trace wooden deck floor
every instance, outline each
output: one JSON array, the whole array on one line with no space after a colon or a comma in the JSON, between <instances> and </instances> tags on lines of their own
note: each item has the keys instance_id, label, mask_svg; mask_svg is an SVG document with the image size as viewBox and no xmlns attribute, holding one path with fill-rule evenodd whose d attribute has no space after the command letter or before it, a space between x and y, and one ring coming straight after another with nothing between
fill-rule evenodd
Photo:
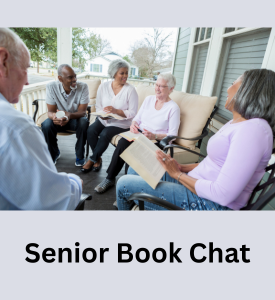
<instances>
[{"instance_id":1,"label":"wooden deck floor","mask_svg":"<svg viewBox=\"0 0 275 300\"><path fill-rule=\"evenodd\" d=\"M73 173L79 176L84 182L83 193L87 193L92 194L93 198L92 200L85 203L85 210L114 210L113 203L116 199L116 191L115 187L113 187L103 194L99 194L94 191L95 186L101 182L107 175L106 171L108 167L112 157L113 152L115 148L110 144L107 150L103 155L103 164L101 170L98 172L90 172L85 174L80 171L80 167L75 167L75 146L76 138L74 134L70 136L57 136L58 140L58 144L61 154L61 156L57 162L56 166L59 173L60 172ZM117 180L123 175L125 174L124 167L118 176L117 175Z\"/></svg>"}]
</instances>

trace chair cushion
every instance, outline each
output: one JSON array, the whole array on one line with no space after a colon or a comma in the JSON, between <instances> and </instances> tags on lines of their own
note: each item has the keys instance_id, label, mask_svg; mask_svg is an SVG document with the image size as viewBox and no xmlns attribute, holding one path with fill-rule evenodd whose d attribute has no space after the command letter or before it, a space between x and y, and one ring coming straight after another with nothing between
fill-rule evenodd
<instances>
[{"instance_id":1,"label":"chair cushion","mask_svg":"<svg viewBox=\"0 0 275 300\"><path fill-rule=\"evenodd\" d=\"M210 97L204 96L185 93L183 92L175 91L170 94L171 99L175 101L179 105L181 114L181 121L179 129L178 136L188 138L192 138L201 135L203 129L212 111L217 100L217 97ZM147 96L156 94L153 86L138 86L136 88L139 98L139 108ZM176 142L178 144L189 148L193 150L197 141L192 141L177 139Z\"/></svg>"},{"instance_id":2,"label":"chair cushion","mask_svg":"<svg viewBox=\"0 0 275 300\"><path fill-rule=\"evenodd\" d=\"M88 85L89 91L90 102L89 105L95 105L96 101L96 97L98 88L101 83L101 80L99 79L80 79L79 81L86 83Z\"/></svg>"},{"instance_id":3,"label":"chair cushion","mask_svg":"<svg viewBox=\"0 0 275 300\"><path fill-rule=\"evenodd\" d=\"M41 127L41 125L48 117L48 113L46 113L48 112L44 113L38 117L37 122L36 120L36 125L40 127Z\"/></svg>"}]
</instances>

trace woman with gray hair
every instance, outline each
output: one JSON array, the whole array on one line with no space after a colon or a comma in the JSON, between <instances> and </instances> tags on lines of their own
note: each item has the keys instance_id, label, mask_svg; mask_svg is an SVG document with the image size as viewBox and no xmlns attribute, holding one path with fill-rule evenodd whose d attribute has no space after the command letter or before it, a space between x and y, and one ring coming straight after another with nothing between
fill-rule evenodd
<instances>
[{"instance_id":1,"label":"woman with gray hair","mask_svg":"<svg viewBox=\"0 0 275 300\"><path fill-rule=\"evenodd\" d=\"M200 163L181 165L161 151L157 151L157 158L167 172L154 190L130 168L127 176L123 176L117 183L117 201L119 210L129 210L134 203L129 203L127 199L133 193L142 191L161 198L186 210L238 210L245 206L253 190L263 177L267 165L271 156L273 144L273 132L275 132L275 72L263 69L248 70L234 82L227 90L228 95L225 107L233 113L233 119L226 124L213 136L209 140L207 147L208 156ZM159 210L164 208L146 202L145 209Z\"/></svg>"},{"instance_id":2,"label":"woman with gray hair","mask_svg":"<svg viewBox=\"0 0 275 300\"><path fill-rule=\"evenodd\" d=\"M96 111L103 111L106 113L112 113L124 118L125 119L120 120L109 118L104 118L98 117L93 124L89 126L87 133L87 140L93 152L86 164L82 167L81 171L85 173L92 171L96 172L99 171L102 165L102 155L108 147L109 143L113 137L118 134L129 130L131 123L137 112L138 106L138 96L134 86L127 83L129 64L125 61L121 59L118 59L111 62L109 66L108 73L113 80L102 83L97 91L96 106Z\"/></svg>"},{"instance_id":3,"label":"woman with gray hair","mask_svg":"<svg viewBox=\"0 0 275 300\"><path fill-rule=\"evenodd\" d=\"M133 120L130 129L131 132L135 134L142 132L148 139L157 141L156 145L158 145L161 140L168 135L177 135L180 122L180 111L179 107L170 97L176 83L175 77L172 74L164 73L159 75L155 87L155 95L146 97L141 106L136 116ZM124 164L124 160L119 155L132 143L122 137L118 143L107 171L108 175L95 189L98 193L104 193L106 190L115 185L115 178L121 170Z\"/></svg>"}]
</instances>

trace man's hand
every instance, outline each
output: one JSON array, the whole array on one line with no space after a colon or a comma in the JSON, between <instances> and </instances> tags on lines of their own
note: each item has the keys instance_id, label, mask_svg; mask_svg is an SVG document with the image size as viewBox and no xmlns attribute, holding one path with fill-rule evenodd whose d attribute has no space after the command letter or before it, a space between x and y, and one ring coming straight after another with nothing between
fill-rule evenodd
<instances>
[{"instance_id":1,"label":"man's hand","mask_svg":"<svg viewBox=\"0 0 275 300\"><path fill-rule=\"evenodd\" d=\"M103 111L107 113L110 113L117 114L117 109L116 109L112 106L107 106L103 108Z\"/></svg>"},{"instance_id":2,"label":"man's hand","mask_svg":"<svg viewBox=\"0 0 275 300\"><path fill-rule=\"evenodd\" d=\"M138 131L139 127L137 123L135 122L133 122L130 127L130 132L134 133L135 134L140 133Z\"/></svg>"},{"instance_id":3,"label":"man's hand","mask_svg":"<svg viewBox=\"0 0 275 300\"><path fill-rule=\"evenodd\" d=\"M66 112L65 110L65 116L67 116L56 120L60 120L60 124L59 124L61 127L64 126L69 122L71 113L70 112ZM59 111L58 109L57 111Z\"/></svg>"}]
</instances>

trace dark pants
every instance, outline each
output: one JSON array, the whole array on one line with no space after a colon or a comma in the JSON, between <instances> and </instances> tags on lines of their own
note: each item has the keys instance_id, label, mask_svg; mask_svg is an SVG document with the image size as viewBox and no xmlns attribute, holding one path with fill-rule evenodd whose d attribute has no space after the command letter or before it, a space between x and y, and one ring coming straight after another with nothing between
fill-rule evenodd
<instances>
[{"instance_id":1,"label":"dark pants","mask_svg":"<svg viewBox=\"0 0 275 300\"><path fill-rule=\"evenodd\" d=\"M129 131L129 128L127 129L120 128L115 126L105 127L97 118L94 123L90 126L89 127L87 133L87 139L90 146L93 152L92 156L90 156L90 160L96 163L98 160L100 158L107 148L112 138L116 135L123 132Z\"/></svg>"},{"instance_id":2,"label":"dark pants","mask_svg":"<svg viewBox=\"0 0 275 300\"><path fill-rule=\"evenodd\" d=\"M71 119L65 126L55 125L51 119L47 119L41 124L43 135L44 133L45 138L48 148L53 160L57 157L58 153L57 139L56 137L58 132L65 132L69 130L72 131L76 131L77 143L76 141L75 149L77 158L82 159L84 158L86 139L87 141L87 131L89 124L87 117L83 117L78 119Z\"/></svg>"},{"instance_id":3,"label":"dark pants","mask_svg":"<svg viewBox=\"0 0 275 300\"><path fill-rule=\"evenodd\" d=\"M107 174L107 179L112 180L110 179L115 179L115 178L119 173L123 167L124 163L124 161L120 156L128 146L129 146L134 142L129 142L129 141L123 138L121 138L117 145L116 149L113 154L111 162L107 170L108 176ZM155 144L155 145L159 147L159 142Z\"/></svg>"}]
</instances>

